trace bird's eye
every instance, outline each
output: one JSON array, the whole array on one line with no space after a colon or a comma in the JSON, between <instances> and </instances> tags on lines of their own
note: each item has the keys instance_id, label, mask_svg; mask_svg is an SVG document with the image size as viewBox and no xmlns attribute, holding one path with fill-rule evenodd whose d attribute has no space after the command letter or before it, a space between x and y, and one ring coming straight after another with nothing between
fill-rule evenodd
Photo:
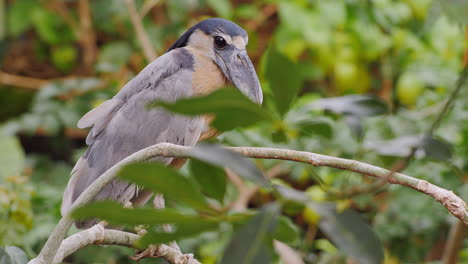
<instances>
[{"instance_id":1,"label":"bird's eye","mask_svg":"<svg viewBox=\"0 0 468 264\"><path fill-rule=\"evenodd\" d=\"M221 49L225 47L227 45L226 41L223 37L217 36L215 37L214 38L214 42L215 46L217 49Z\"/></svg>"}]
</instances>

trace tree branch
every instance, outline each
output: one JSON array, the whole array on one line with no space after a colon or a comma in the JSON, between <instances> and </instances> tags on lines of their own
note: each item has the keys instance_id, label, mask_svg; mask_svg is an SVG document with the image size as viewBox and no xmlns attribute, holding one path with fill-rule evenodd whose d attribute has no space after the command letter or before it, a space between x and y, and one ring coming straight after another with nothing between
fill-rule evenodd
<instances>
[{"instance_id":1,"label":"tree branch","mask_svg":"<svg viewBox=\"0 0 468 264\"><path fill-rule=\"evenodd\" d=\"M134 1L135 0L125 0L128 10L130 18L136 33L137 37L146 59L150 62L156 59L157 55L154 50L152 46L148 36L144 29L142 22L142 19L136 8Z\"/></svg>"},{"instance_id":2,"label":"tree branch","mask_svg":"<svg viewBox=\"0 0 468 264\"><path fill-rule=\"evenodd\" d=\"M141 236L136 234L117 230L105 229L103 225L98 224L90 228L82 231L71 236L63 241L52 263L60 263L68 256L82 248L89 245L118 245L138 249L135 244L140 238ZM166 245L158 245L154 253L154 257L160 257L173 264L200 264L197 260L196 261L190 253L185 255L178 251Z\"/></svg>"},{"instance_id":3,"label":"tree branch","mask_svg":"<svg viewBox=\"0 0 468 264\"><path fill-rule=\"evenodd\" d=\"M29 77L15 75L0 71L0 84L12 86L19 87L29 90L38 90L43 86L49 83L49 80L46 80Z\"/></svg>"},{"instance_id":4,"label":"tree branch","mask_svg":"<svg viewBox=\"0 0 468 264\"><path fill-rule=\"evenodd\" d=\"M93 27L92 20L92 15L89 0L79 0L78 5L78 9L80 20L80 31L79 40L83 48L83 62L85 69L85 71L89 73L93 71L92 67L97 54L96 39L96 35Z\"/></svg>"},{"instance_id":5,"label":"tree branch","mask_svg":"<svg viewBox=\"0 0 468 264\"><path fill-rule=\"evenodd\" d=\"M377 178L386 177L390 171L376 166L353 160L338 158L309 152L284 149L267 148L257 147L227 147L225 148L248 158L273 159L286 160L310 164L317 167L322 166L346 170ZM70 211L83 205L91 201L99 191L116 178L118 171L130 163L150 161L156 157L165 157L190 158L190 155L192 147L181 146L168 143L163 143L154 145L134 153L115 165L95 180L78 198L74 203ZM442 188L423 180L418 179L399 173L394 173L389 181L391 183L406 186L426 194L430 196L447 208L450 213L461 220L466 225L468 225L468 206L463 200L452 192ZM54 230L37 258L29 262L34 264L41 263L50 263L53 259L65 235L73 221L69 215L65 215Z\"/></svg>"}]
</instances>

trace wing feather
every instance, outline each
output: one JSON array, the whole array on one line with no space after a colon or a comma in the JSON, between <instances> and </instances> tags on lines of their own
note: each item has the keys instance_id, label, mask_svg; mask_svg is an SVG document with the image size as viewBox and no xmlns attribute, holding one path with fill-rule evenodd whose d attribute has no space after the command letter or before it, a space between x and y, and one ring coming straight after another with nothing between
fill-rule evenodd
<instances>
[{"instance_id":1,"label":"wing feather","mask_svg":"<svg viewBox=\"0 0 468 264\"><path fill-rule=\"evenodd\" d=\"M105 171L126 157L139 150L157 143L166 142L183 145L193 145L197 142L203 127L203 118L183 116L171 113L159 108L147 109L146 105L154 100L172 101L192 95L192 87L193 59L186 49L177 49L167 53L149 65L133 79L112 99L107 101L85 115L78 124L81 127L93 126L88 136L89 147L87 151L74 167L70 181L65 191L62 206L62 214L67 213L75 199ZM110 199L125 202L135 198L138 194L138 186L117 180L115 180L96 195L95 200ZM162 163L169 164L172 158L158 158ZM90 226L88 221L84 226Z\"/></svg>"}]
</instances>

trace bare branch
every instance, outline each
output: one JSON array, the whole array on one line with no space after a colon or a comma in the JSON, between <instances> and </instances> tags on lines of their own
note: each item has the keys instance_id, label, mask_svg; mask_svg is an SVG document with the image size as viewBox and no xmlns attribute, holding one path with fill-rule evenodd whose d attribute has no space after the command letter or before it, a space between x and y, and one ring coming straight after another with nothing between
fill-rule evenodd
<instances>
[{"instance_id":1,"label":"bare branch","mask_svg":"<svg viewBox=\"0 0 468 264\"><path fill-rule=\"evenodd\" d=\"M353 160L338 158L309 152L284 149L267 148L257 147L225 147L229 150L249 158L271 159L286 160L310 164L317 167L321 166L335 168L354 172L373 177L379 178L386 177L390 171L376 166ZM74 203L71 210L82 206L92 200L99 191L116 178L119 170L131 163L149 161L157 157L165 157L190 158L190 155L192 147L181 146L168 143L163 143L154 145L134 153L115 165L95 180L78 198ZM394 173L389 181L391 183L406 186L426 194L432 197L446 207L451 214L463 221L465 225L468 225L468 206L463 200L452 192L423 180L418 179L399 173ZM57 226L54 230L37 258L30 261L30 263L50 263L53 259L65 235L73 221L68 214L62 218Z\"/></svg>"},{"instance_id":2,"label":"bare branch","mask_svg":"<svg viewBox=\"0 0 468 264\"><path fill-rule=\"evenodd\" d=\"M0 71L0 84L12 86L19 87L29 90L37 90L41 88L43 86L49 83L49 81L48 80L40 79L29 77L15 75Z\"/></svg>"},{"instance_id":3,"label":"bare branch","mask_svg":"<svg viewBox=\"0 0 468 264\"><path fill-rule=\"evenodd\" d=\"M144 2L142 7L139 13L140 17L142 18L146 16L154 7L161 3L161 0L149 0Z\"/></svg>"},{"instance_id":4,"label":"bare branch","mask_svg":"<svg viewBox=\"0 0 468 264\"><path fill-rule=\"evenodd\" d=\"M128 9L129 15L137 36L140 45L142 49L146 59L151 62L157 58L157 55L154 50L152 46L148 36L144 29L142 22L142 18L139 14L137 10L135 5L134 0L125 0Z\"/></svg>"},{"instance_id":5,"label":"bare branch","mask_svg":"<svg viewBox=\"0 0 468 264\"><path fill-rule=\"evenodd\" d=\"M463 242L466 237L466 234L468 234L468 227L460 221L457 221L452 224L449 235L447 239L447 242L445 246L442 261L443 264L456 264L458 259L458 254L463 245Z\"/></svg>"},{"instance_id":6,"label":"bare branch","mask_svg":"<svg viewBox=\"0 0 468 264\"><path fill-rule=\"evenodd\" d=\"M141 236L136 234L117 230L105 229L102 225L98 224L97 225L73 235L63 241L52 263L59 263L63 261L63 259L82 248L89 245L118 245L137 249L135 244ZM193 258L191 254L184 254L166 245L158 245L155 250L153 257L160 257L173 264L199 264L199 262Z\"/></svg>"},{"instance_id":7,"label":"bare branch","mask_svg":"<svg viewBox=\"0 0 468 264\"><path fill-rule=\"evenodd\" d=\"M96 39L95 31L94 31L92 23L92 17L90 5L89 0L79 0L78 5L78 9L80 20L80 37L79 35L80 42L83 48L83 61L86 72L93 72L92 67L97 54Z\"/></svg>"}]
</instances>

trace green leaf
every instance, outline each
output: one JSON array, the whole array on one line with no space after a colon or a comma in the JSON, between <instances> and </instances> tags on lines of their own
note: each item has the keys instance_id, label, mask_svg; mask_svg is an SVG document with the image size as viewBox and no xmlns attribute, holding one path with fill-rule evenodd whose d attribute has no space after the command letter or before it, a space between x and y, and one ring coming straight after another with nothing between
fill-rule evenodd
<instances>
[{"instance_id":1,"label":"green leaf","mask_svg":"<svg viewBox=\"0 0 468 264\"><path fill-rule=\"evenodd\" d=\"M233 88L227 88L218 90L208 95L181 99L174 103L162 102L155 102L150 104L150 107L163 107L170 111L186 115L193 116L208 114L214 114L215 118L211 124L212 126L220 131L224 131L255 124L261 121L272 120L273 118L270 113L260 107L259 105L252 102L237 89Z\"/></svg>"},{"instance_id":2,"label":"green leaf","mask_svg":"<svg viewBox=\"0 0 468 264\"><path fill-rule=\"evenodd\" d=\"M9 31L13 36L17 36L22 33L26 31L31 25L31 18L30 14L34 11L33 10L39 6L37 1L23 0L16 0L18 1L13 1L7 13L8 15L8 27Z\"/></svg>"},{"instance_id":3,"label":"green leaf","mask_svg":"<svg viewBox=\"0 0 468 264\"><path fill-rule=\"evenodd\" d=\"M193 158L190 162L190 167L192 174L201 187L202 192L208 196L217 200L222 204L226 190L226 176L223 169L219 168Z\"/></svg>"},{"instance_id":4,"label":"green leaf","mask_svg":"<svg viewBox=\"0 0 468 264\"><path fill-rule=\"evenodd\" d=\"M22 148L19 142L16 137L0 135L0 150L1 148L0 157L0 178L4 177L9 176L19 175L22 171L25 158Z\"/></svg>"},{"instance_id":5,"label":"green leaf","mask_svg":"<svg viewBox=\"0 0 468 264\"><path fill-rule=\"evenodd\" d=\"M442 5L441 1L438 0L432 1L431 5L427 13L422 32L426 32L430 30L434 25L440 17L442 14Z\"/></svg>"},{"instance_id":6,"label":"green leaf","mask_svg":"<svg viewBox=\"0 0 468 264\"><path fill-rule=\"evenodd\" d=\"M319 99L311 104L313 108L332 112L337 114L344 115L350 115L360 117L379 115L383 114L387 112L387 106L385 102L378 98L373 96L357 95L349 95L340 97Z\"/></svg>"},{"instance_id":7,"label":"green leaf","mask_svg":"<svg viewBox=\"0 0 468 264\"><path fill-rule=\"evenodd\" d=\"M194 214L183 214L173 209L166 209L140 208L130 209L132 208L124 208L119 203L111 201L102 201L89 204L74 210L71 216L76 219L97 218L107 221L113 225L125 225L129 226L144 225L178 224L186 224L201 221L201 216Z\"/></svg>"},{"instance_id":8,"label":"green leaf","mask_svg":"<svg viewBox=\"0 0 468 264\"><path fill-rule=\"evenodd\" d=\"M280 215L277 224L274 228L274 230L272 233L272 237L277 240L281 241L285 243L290 244L297 242L299 238L299 229L287 216ZM256 211L244 211L246 212L230 214L227 221L235 225L245 225L248 221L253 219L259 213Z\"/></svg>"},{"instance_id":9,"label":"green leaf","mask_svg":"<svg viewBox=\"0 0 468 264\"><path fill-rule=\"evenodd\" d=\"M247 223L241 227L239 229L233 236L230 242L226 248L224 254L220 263L227 264L242 264L265 263L271 263L271 258L267 248L271 247L272 240L269 234L274 228L278 220L279 208L278 204L270 204L263 207L261 211Z\"/></svg>"},{"instance_id":10,"label":"green leaf","mask_svg":"<svg viewBox=\"0 0 468 264\"><path fill-rule=\"evenodd\" d=\"M421 144L426 156L436 159L442 160L444 161L448 160L452 157L453 149L452 145L442 140L434 138L429 138L425 137L422 141Z\"/></svg>"},{"instance_id":11,"label":"green leaf","mask_svg":"<svg viewBox=\"0 0 468 264\"><path fill-rule=\"evenodd\" d=\"M7 246L5 249L7 254L10 256L11 262L8 263L12 264L26 264L28 261L28 259L24 251L20 248L13 246ZM1 261L1 256L0 257L0 263L5 263Z\"/></svg>"},{"instance_id":12,"label":"green leaf","mask_svg":"<svg viewBox=\"0 0 468 264\"><path fill-rule=\"evenodd\" d=\"M281 115L285 114L289 109L301 87L302 83L302 80L298 66L293 62L273 48L272 47L267 50L264 56L266 56L264 71L264 75L267 79L272 92L274 101L277 109Z\"/></svg>"},{"instance_id":13,"label":"green leaf","mask_svg":"<svg viewBox=\"0 0 468 264\"><path fill-rule=\"evenodd\" d=\"M333 137L333 129L330 121L326 119L320 118L319 119L315 119L311 120L312 119L303 120L295 124L295 125L299 130L300 136L303 137L307 137L312 135L316 135L321 136L325 138L330 139Z\"/></svg>"},{"instance_id":14,"label":"green leaf","mask_svg":"<svg viewBox=\"0 0 468 264\"><path fill-rule=\"evenodd\" d=\"M382 263L383 259L383 246L374 232L358 213L350 209L345 210L341 213L337 212L335 204L331 203L309 203L308 205L321 216L320 220L319 227L334 244L343 252L353 258L359 263L368 264Z\"/></svg>"},{"instance_id":15,"label":"green leaf","mask_svg":"<svg viewBox=\"0 0 468 264\"><path fill-rule=\"evenodd\" d=\"M224 18L229 19L232 17L232 6L229 0L207 0L207 4L216 11L216 12L219 16Z\"/></svg>"},{"instance_id":16,"label":"green leaf","mask_svg":"<svg viewBox=\"0 0 468 264\"><path fill-rule=\"evenodd\" d=\"M148 245L155 244L167 243L173 241L178 241L182 239L192 237L205 232L217 229L219 225L217 222L209 221L202 221L200 218L196 221L192 222L181 225L176 226L174 232L167 232L153 231L151 230L138 241L137 244L139 247L146 248Z\"/></svg>"},{"instance_id":17,"label":"green leaf","mask_svg":"<svg viewBox=\"0 0 468 264\"><path fill-rule=\"evenodd\" d=\"M6 250L1 247L0 248L0 263L3 264L8 264L12 263L12 260L10 256L6 251Z\"/></svg>"},{"instance_id":18,"label":"green leaf","mask_svg":"<svg viewBox=\"0 0 468 264\"><path fill-rule=\"evenodd\" d=\"M49 44L57 44L70 43L75 40L75 36L70 27L66 24L64 20L54 12L43 8L35 8L30 15L35 29L41 39Z\"/></svg>"},{"instance_id":19,"label":"green leaf","mask_svg":"<svg viewBox=\"0 0 468 264\"><path fill-rule=\"evenodd\" d=\"M441 160L449 160L452 156L452 147L448 142L433 138L429 138L419 135L406 135L387 141L365 141L365 147L366 149L375 151L381 155L388 156L403 157L407 157L410 155L414 148L419 148L415 154L418 156L425 156Z\"/></svg>"},{"instance_id":20,"label":"green leaf","mask_svg":"<svg viewBox=\"0 0 468 264\"><path fill-rule=\"evenodd\" d=\"M132 50L128 43L123 41L114 41L116 42L111 42L103 46L100 51L98 59L96 65L96 70L100 72L115 72L121 69L121 67L127 63L130 58L132 54Z\"/></svg>"},{"instance_id":21,"label":"green leaf","mask_svg":"<svg viewBox=\"0 0 468 264\"><path fill-rule=\"evenodd\" d=\"M282 185L274 185L275 189L279 195L280 195L282 200L299 204L303 204L308 202L310 199L306 196L304 192L296 190L292 188Z\"/></svg>"},{"instance_id":22,"label":"green leaf","mask_svg":"<svg viewBox=\"0 0 468 264\"><path fill-rule=\"evenodd\" d=\"M285 243L290 244L297 242L299 238L299 230L298 226L293 223L290 219L290 218L284 216L280 216L279 219L278 223L272 235L274 239L281 241Z\"/></svg>"},{"instance_id":23,"label":"green leaf","mask_svg":"<svg viewBox=\"0 0 468 264\"><path fill-rule=\"evenodd\" d=\"M198 159L216 166L229 168L240 176L247 180L253 181L259 185L265 187L270 185L270 182L264 177L262 172L249 160L237 154L215 145L211 144L202 143L195 146L190 152L191 156Z\"/></svg>"},{"instance_id":24,"label":"green leaf","mask_svg":"<svg viewBox=\"0 0 468 264\"><path fill-rule=\"evenodd\" d=\"M120 178L130 181L157 193L161 193L168 198L190 206L196 209L206 210L210 210L209 205L201 192L193 182L173 169L167 167L162 164L154 162L156 163L147 163L131 164L123 168L119 173Z\"/></svg>"}]
</instances>

